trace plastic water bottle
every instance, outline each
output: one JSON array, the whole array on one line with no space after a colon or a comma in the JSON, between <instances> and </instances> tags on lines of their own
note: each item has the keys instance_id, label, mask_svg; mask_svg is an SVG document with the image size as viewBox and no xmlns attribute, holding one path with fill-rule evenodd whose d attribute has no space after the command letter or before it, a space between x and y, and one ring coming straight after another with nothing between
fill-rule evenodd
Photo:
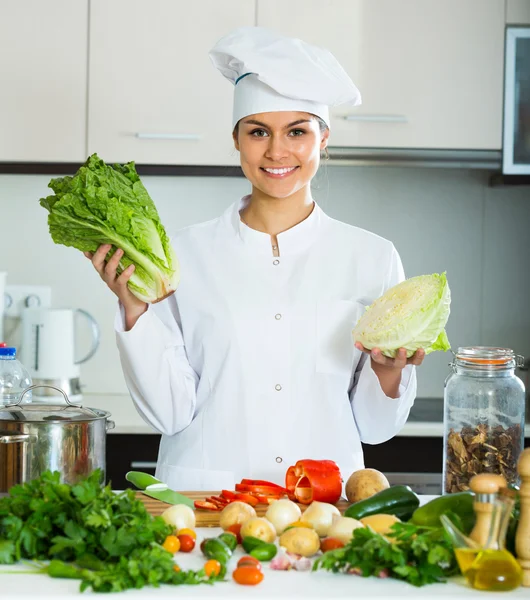
<instances>
[{"instance_id":1,"label":"plastic water bottle","mask_svg":"<svg viewBox=\"0 0 530 600\"><path fill-rule=\"evenodd\" d=\"M3 342L0 346L0 406L4 406L8 404L14 404L18 401L23 390L32 385L32 380L27 370L16 357L16 348L12 347L7 347ZM31 392L27 392L22 401L23 404L31 402Z\"/></svg>"}]
</instances>

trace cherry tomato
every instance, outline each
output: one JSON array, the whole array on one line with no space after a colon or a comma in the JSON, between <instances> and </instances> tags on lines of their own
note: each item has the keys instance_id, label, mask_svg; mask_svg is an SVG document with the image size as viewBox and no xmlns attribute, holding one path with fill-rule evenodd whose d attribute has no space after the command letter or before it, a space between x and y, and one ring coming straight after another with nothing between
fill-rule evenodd
<instances>
[{"instance_id":1,"label":"cherry tomato","mask_svg":"<svg viewBox=\"0 0 530 600\"><path fill-rule=\"evenodd\" d=\"M184 535L188 535L194 539L195 541L197 537L195 530L188 528L184 528L179 530L178 531L177 535L179 536Z\"/></svg>"},{"instance_id":2,"label":"cherry tomato","mask_svg":"<svg viewBox=\"0 0 530 600\"><path fill-rule=\"evenodd\" d=\"M258 568L247 566L249 567L240 567L236 568L233 572L233 578L238 584L245 585L257 585L263 580L264 576L262 572Z\"/></svg>"},{"instance_id":3,"label":"cherry tomato","mask_svg":"<svg viewBox=\"0 0 530 600\"><path fill-rule=\"evenodd\" d=\"M183 552L190 552L194 549L195 545L195 540L189 535L180 535L179 534L178 539L180 542L180 551Z\"/></svg>"},{"instance_id":4,"label":"cherry tomato","mask_svg":"<svg viewBox=\"0 0 530 600\"><path fill-rule=\"evenodd\" d=\"M345 545L341 540L334 538L326 538L322 540L320 548L323 553L340 548L344 547Z\"/></svg>"},{"instance_id":5,"label":"cherry tomato","mask_svg":"<svg viewBox=\"0 0 530 600\"><path fill-rule=\"evenodd\" d=\"M260 570L261 570L262 566L259 560L252 556L248 555L241 558L240 558L237 564L237 567L249 567L256 568Z\"/></svg>"},{"instance_id":6,"label":"cherry tomato","mask_svg":"<svg viewBox=\"0 0 530 600\"><path fill-rule=\"evenodd\" d=\"M204 571L207 577L216 576L220 574L221 569L221 565L219 561L215 560L212 559L207 561L204 566Z\"/></svg>"},{"instance_id":7,"label":"cherry tomato","mask_svg":"<svg viewBox=\"0 0 530 600\"><path fill-rule=\"evenodd\" d=\"M236 535L238 544L242 543L241 533L240 535L242 525L240 524L235 524L230 526L229 526L226 531L232 533Z\"/></svg>"},{"instance_id":8,"label":"cherry tomato","mask_svg":"<svg viewBox=\"0 0 530 600\"><path fill-rule=\"evenodd\" d=\"M169 552L173 554L179 551L181 544L180 540L175 536L174 535L170 535L168 536L167 536L163 544L163 548Z\"/></svg>"}]
</instances>

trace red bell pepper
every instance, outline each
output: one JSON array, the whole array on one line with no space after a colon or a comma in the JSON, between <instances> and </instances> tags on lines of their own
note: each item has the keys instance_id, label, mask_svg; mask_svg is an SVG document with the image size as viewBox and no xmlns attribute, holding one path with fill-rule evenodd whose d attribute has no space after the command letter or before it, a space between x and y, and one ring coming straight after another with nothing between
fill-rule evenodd
<instances>
[{"instance_id":1,"label":"red bell pepper","mask_svg":"<svg viewBox=\"0 0 530 600\"><path fill-rule=\"evenodd\" d=\"M330 460L314 460L307 459L298 461L294 466L289 467L286 474L286 487L288 492L294 495L297 501L303 504L309 504L314 501L324 502L334 504L340 499L342 491L342 481L340 472L336 463Z\"/></svg>"}]
</instances>

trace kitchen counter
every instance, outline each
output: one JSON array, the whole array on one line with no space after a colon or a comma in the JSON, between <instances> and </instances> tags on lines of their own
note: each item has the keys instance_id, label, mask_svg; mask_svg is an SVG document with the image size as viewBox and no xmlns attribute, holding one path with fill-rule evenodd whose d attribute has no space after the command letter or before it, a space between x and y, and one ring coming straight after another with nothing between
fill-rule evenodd
<instances>
[{"instance_id":1,"label":"kitchen counter","mask_svg":"<svg viewBox=\"0 0 530 600\"><path fill-rule=\"evenodd\" d=\"M358 600L373 598L409 598L413 600L430 600L434 598L457 600L466 600L474 597L486 600L492 597L515 598L530 598L530 588L521 588L508 593L479 592L470 588L463 577L454 578L446 584L434 584L418 588L400 581L389 579L366 578L350 575L335 574L324 571L313 572L273 571L264 562L263 569L265 577L262 583L255 587L236 585L228 574L226 583L194 586L164 586L160 588L145 587L141 590L131 590L112 596L112 598L133 598L149 600L157 598L202 599L216 598L288 600L294 598L318 598L322 600L331 600L337 598L354 598ZM7 570L14 570L13 566L0 566L0 596L2 600L18 600L24 597L59 598L80 600L90 592L79 595L79 581L54 579L44 575L21 574L17 575L1 573ZM200 541L205 537L213 537L222 532L221 528L197 528L197 544L192 553L176 553L176 561L181 568L199 569L205 562L199 548ZM238 559L243 553L239 547L228 565L230 574ZM420 496L420 502L423 504L435 496Z\"/></svg>"},{"instance_id":2,"label":"kitchen counter","mask_svg":"<svg viewBox=\"0 0 530 600\"><path fill-rule=\"evenodd\" d=\"M158 434L155 430L142 419L136 410L129 396L125 395L84 394L83 405L110 411L112 420L117 424L115 428L108 433L120 434ZM395 436L399 437L443 437L443 398L418 398L412 409L407 422L404 426ZM530 437L530 424L525 426L525 437Z\"/></svg>"}]
</instances>

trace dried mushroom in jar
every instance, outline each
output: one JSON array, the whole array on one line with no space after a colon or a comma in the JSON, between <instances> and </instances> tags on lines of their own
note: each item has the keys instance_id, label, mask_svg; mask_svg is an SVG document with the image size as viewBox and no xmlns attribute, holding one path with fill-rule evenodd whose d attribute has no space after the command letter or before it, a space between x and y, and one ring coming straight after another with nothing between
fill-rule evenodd
<instances>
[{"instance_id":1,"label":"dried mushroom in jar","mask_svg":"<svg viewBox=\"0 0 530 600\"><path fill-rule=\"evenodd\" d=\"M493 473L503 475L509 484L517 482L518 476L516 468L518 459L521 452L521 425L515 425L505 428L500 425L492 427L486 424L481 424L476 427L464 426L460 432L451 428L447 439L445 491L449 493L469 490L469 482L474 475L481 473Z\"/></svg>"}]
</instances>

